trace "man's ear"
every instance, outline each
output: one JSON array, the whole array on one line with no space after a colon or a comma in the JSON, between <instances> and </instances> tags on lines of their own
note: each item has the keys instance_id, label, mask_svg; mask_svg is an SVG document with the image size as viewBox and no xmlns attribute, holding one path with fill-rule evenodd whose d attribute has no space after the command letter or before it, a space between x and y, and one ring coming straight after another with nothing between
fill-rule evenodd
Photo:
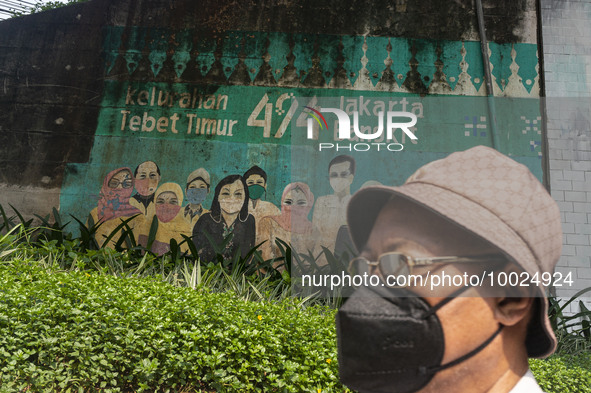
<instances>
[{"instance_id":1,"label":"man's ear","mask_svg":"<svg viewBox=\"0 0 591 393\"><path fill-rule=\"evenodd\" d=\"M512 286L508 285L500 288L503 294L494 299L494 313L497 321L505 326L513 326L525 319L529 322L531 311L534 305L534 299L531 286ZM507 277L515 276L521 277L522 270L513 263L508 263L503 270Z\"/></svg>"},{"instance_id":2,"label":"man's ear","mask_svg":"<svg viewBox=\"0 0 591 393\"><path fill-rule=\"evenodd\" d=\"M513 326L525 319L529 322L531 311L534 304L534 300L531 288L526 286L512 286L508 285L504 287L501 287L502 295L495 298L494 307L495 305L494 313L497 321L505 326ZM522 270L512 263L508 263L503 270L507 277L515 276L521 277Z\"/></svg>"},{"instance_id":3,"label":"man's ear","mask_svg":"<svg viewBox=\"0 0 591 393\"><path fill-rule=\"evenodd\" d=\"M512 326L517 324L525 319L529 322L530 311L533 306L533 302L534 298L530 297L500 297L495 298L494 311L494 316L498 322L505 326Z\"/></svg>"}]
</instances>

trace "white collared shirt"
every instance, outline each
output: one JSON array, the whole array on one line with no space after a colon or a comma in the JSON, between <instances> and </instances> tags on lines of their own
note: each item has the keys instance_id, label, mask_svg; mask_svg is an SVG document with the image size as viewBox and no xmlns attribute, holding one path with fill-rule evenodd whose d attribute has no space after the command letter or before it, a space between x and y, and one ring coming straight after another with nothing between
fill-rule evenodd
<instances>
[{"instance_id":1,"label":"white collared shirt","mask_svg":"<svg viewBox=\"0 0 591 393\"><path fill-rule=\"evenodd\" d=\"M528 370L524 375L513 388L509 393L544 393L539 386L534 377L531 371L532 370Z\"/></svg>"}]
</instances>

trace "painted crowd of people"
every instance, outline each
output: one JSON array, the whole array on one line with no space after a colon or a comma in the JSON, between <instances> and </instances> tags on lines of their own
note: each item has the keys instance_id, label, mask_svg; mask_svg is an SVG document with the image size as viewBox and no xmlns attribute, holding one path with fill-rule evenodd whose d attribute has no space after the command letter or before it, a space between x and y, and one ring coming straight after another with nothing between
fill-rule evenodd
<instances>
[{"instance_id":1,"label":"painted crowd of people","mask_svg":"<svg viewBox=\"0 0 591 393\"><path fill-rule=\"evenodd\" d=\"M285 241L297 252L322 254L323 246L332 251L343 251L350 243L346 226L345 210L351 195L351 186L355 172L355 159L345 154L334 158L329 165L328 175L333 193L316 199L307 183L297 182L288 184L283 191L280 208L263 198L267 189L267 173L261 168L255 165L242 175L236 174L226 176L216 184L210 208L203 206L211 190L211 175L203 168L198 168L188 175L184 190L179 184L170 182L160 183L162 176L159 166L153 161L144 161L133 171L128 167L118 168L108 173L104 178L96 208L90 212L91 222L100 224L95 236L100 245L114 247L117 240L115 235L105 244L108 237L126 218L131 218L128 223L138 243L147 248L154 220L157 220L157 231L152 235L151 251L160 255L170 250L170 244L173 239L179 244L182 252L190 252L186 238L190 238L202 261L215 261L218 254L231 259L238 253L242 258L256 245L260 245L260 250L265 260L281 256L276 242L277 238ZM308 218L313 207L312 221Z\"/></svg>"}]
</instances>

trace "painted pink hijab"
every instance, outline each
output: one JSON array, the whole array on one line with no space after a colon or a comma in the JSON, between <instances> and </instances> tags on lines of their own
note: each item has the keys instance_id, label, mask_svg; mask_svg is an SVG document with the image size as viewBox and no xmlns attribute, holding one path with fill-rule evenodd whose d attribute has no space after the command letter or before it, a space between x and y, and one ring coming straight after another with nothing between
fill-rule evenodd
<instances>
[{"instance_id":1,"label":"painted pink hijab","mask_svg":"<svg viewBox=\"0 0 591 393\"><path fill-rule=\"evenodd\" d=\"M133 191L133 175L131 169L127 167L123 167L114 170L105 176L101 190L97 208L97 215L100 222L107 221L119 217L128 217L141 212L129 204L130 197ZM122 171L128 171L132 182L132 186L129 188L110 188L109 185L111 178Z\"/></svg>"},{"instance_id":2,"label":"painted pink hijab","mask_svg":"<svg viewBox=\"0 0 591 393\"><path fill-rule=\"evenodd\" d=\"M277 222L283 229L295 233L304 233L312 229L312 223L308 219L308 215L314 203L314 196L307 184L299 182L295 182L286 186L283 192L281 202L281 215L270 217ZM285 204L285 200L288 193L296 189L304 193L307 202L307 206L298 206L297 204L287 205Z\"/></svg>"}]
</instances>

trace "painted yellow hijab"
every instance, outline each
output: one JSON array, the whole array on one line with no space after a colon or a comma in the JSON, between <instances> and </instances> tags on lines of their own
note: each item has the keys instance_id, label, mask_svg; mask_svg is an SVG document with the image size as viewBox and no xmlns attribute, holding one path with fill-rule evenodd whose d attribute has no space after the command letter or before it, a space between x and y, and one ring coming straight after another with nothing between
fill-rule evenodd
<instances>
[{"instance_id":1,"label":"painted yellow hijab","mask_svg":"<svg viewBox=\"0 0 591 393\"><path fill-rule=\"evenodd\" d=\"M154 200L156 213L155 213L160 223L168 223L175 219L181 209L183 198L183 193L181 187L175 183L163 183L156 191Z\"/></svg>"},{"instance_id":2,"label":"painted yellow hijab","mask_svg":"<svg viewBox=\"0 0 591 393\"><path fill-rule=\"evenodd\" d=\"M158 254L162 254L170 249L169 244L171 239L175 239L179 243L184 241L183 235L191 236L191 230L190 226L184 218L181 209L183 198L183 192L181 186L175 183L164 183L156 190L154 199L155 207L155 215L154 219L158 219L158 230L151 250ZM188 251L188 246L184 243L181 247L181 251Z\"/></svg>"}]
</instances>

